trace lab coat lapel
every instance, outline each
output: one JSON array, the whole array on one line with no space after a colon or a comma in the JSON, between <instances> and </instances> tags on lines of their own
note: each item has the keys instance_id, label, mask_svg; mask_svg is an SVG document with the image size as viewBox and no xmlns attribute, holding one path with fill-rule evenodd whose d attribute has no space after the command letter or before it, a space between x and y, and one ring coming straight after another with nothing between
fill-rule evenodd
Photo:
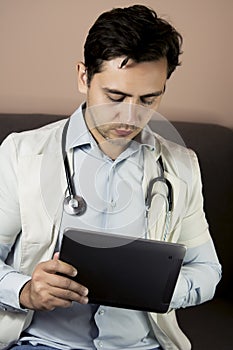
<instances>
[{"instance_id":1,"label":"lab coat lapel","mask_svg":"<svg viewBox=\"0 0 233 350\"><path fill-rule=\"evenodd\" d=\"M149 238L154 239L161 240L165 239L164 238L166 215L166 203L163 196L158 196L154 190L152 190L152 197L151 204L149 210L147 214L148 222L147 226ZM170 181L172 187L173 201L173 205L171 219L169 227L169 232L174 231L175 226L179 224L180 214L184 212L186 199L187 188L186 183L174 174L170 171L164 171L164 175L166 179ZM142 185L145 198L147 198L147 191L149 183L152 180L156 177L160 175L158 166L157 161L161 154L163 161L164 159L163 155L159 152L155 151L150 151L146 150L144 154L144 176ZM170 241L175 241L177 237L168 234L166 239ZM169 169L169 165L165 168Z\"/></svg>"},{"instance_id":2,"label":"lab coat lapel","mask_svg":"<svg viewBox=\"0 0 233 350\"><path fill-rule=\"evenodd\" d=\"M47 160L47 170L45 166L46 174L47 172L47 177L51 176L48 180L50 184L49 192L47 194L46 199L46 207L51 219L56 232L59 231L63 208L63 203L67 186L65 171L64 166L63 158L60 153L58 156L54 158L51 156L46 156ZM51 165L48 163L51 162Z\"/></svg>"},{"instance_id":3,"label":"lab coat lapel","mask_svg":"<svg viewBox=\"0 0 233 350\"><path fill-rule=\"evenodd\" d=\"M171 183L173 192L173 202L171 219L169 232L171 236L167 235L167 240L175 242L176 242L178 238L177 234L180 232L177 229L175 232L175 229L180 223L184 215L186 206L187 196L187 184L181 179L175 175L166 171L164 173L165 178Z\"/></svg>"},{"instance_id":4,"label":"lab coat lapel","mask_svg":"<svg viewBox=\"0 0 233 350\"><path fill-rule=\"evenodd\" d=\"M62 206L66 185L64 169L61 154L59 153L50 153L40 155L32 156L21 159L19 163L19 169L20 193L21 201L22 233L22 255L20 267L22 272L30 273L34 264L41 260L50 259L53 253L56 243L60 225L62 210Z\"/></svg>"}]
</instances>

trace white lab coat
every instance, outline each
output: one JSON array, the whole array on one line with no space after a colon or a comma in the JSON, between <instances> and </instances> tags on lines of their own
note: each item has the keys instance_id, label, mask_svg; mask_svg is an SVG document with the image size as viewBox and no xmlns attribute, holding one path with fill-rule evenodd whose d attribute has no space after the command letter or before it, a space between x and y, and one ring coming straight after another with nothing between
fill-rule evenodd
<instances>
[{"instance_id":1,"label":"white lab coat","mask_svg":"<svg viewBox=\"0 0 233 350\"><path fill-rule=\"evenodd\" d=\"M8 260L8 265L23 274L30 275L37 263L50 259L53 255L58 235L62 211L62 205L67 186L61 148L61 141L63 129L66 121L62 120L36 130L11 135L5 140L0 149L0 189L1 193L0 206L0 243L13 244L17 240L14 249L14 253ZM172 183L174 208L171 219L170 233L167 237L168 241L183 243L188 247L193 247L206 243L210 238L208 227L203 210L203 200L201 190L201 181L198 163L194 152L155 135L156 141L155 151L146 150L144 157L144 179L142 185L146 197L149 180L153 178L155 173L156 161L161 153L165 169L165 175ZM150 313L149 318L158 340L165 350L187 350L191 348L190 343L177 324L174 310L170 310L167 314L160 314ZM16 340L22 331L29 325L33 315L33 311L23 313L5 309L0 311L0 349L3 349ZM154 207L153 198L148 217L148 226L150 238L162 240L164 229L165 210L155 215L159 211ZM3 265L0 261L0 277L4 274ZM9 212L4 213L4 208L10 208Z\"/></svg>"}]
</instances>

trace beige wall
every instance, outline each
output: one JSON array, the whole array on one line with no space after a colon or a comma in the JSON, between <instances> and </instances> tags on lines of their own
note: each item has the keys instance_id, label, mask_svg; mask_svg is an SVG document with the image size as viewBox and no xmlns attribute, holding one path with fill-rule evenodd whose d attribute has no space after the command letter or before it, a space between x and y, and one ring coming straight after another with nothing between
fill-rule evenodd
<instances>
[{"instance_id":1,"label":"beige wall","mask_svg":"<svg viewBox=\"0 0 233 350\"><path fill-rule=\"evenodd\" d=\"M160 111L165 117L171 120L175 119L205 122L211 122L233 127L232 104L233 97L232 90L233 73L232 64L233 51L232 42L233 0L148 0L140 1L100 0L96 1L90 0L81 1L77 0L0 0L0 112L30 112L70 114L84 98L77 91L75 71L75 62L82 58L82 47L89 27L100 13L113 7L141 3L153 7L156 11L174 24L184 37L184 53L182 57L183 64L169 81L166 94L162 103Z\"/></svg>"}]
</instances>

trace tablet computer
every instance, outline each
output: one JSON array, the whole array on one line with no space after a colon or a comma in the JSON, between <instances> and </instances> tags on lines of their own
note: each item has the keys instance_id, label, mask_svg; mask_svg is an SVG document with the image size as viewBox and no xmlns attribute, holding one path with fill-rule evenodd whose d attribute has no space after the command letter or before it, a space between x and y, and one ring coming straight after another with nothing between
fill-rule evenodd
<instances>
[{"instance_id":1,"label":"tablet computer","mask_svg":"<svg viewBox=\"0 0 233 350\"><path fill-rule=\"evenodd\" d=\"M78 274L73 279L89 289L89 303L138 310L162 313L167 312L171 300L186 251L186 246L179 244L152 240L91 231L80 229L69 228L65 230L60 252L60 260L67 262L77 268Z\"/></svg>"}]
</instances>

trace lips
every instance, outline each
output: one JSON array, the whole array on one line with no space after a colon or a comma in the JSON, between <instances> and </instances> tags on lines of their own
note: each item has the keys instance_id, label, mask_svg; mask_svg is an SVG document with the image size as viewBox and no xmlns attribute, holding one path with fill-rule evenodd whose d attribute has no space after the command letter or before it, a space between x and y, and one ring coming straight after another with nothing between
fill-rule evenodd
<instances>
[{"instance_id":1,"label":"lips","mask_svg":"<svg viewBox=\"0 0 233 350\"><path fill-rule=\"evenodd\" d=\"M133 130L129 129L116 129L114 130L117 135L122 137L129 136L131 133L132 135Z\"/></svg>"}]
</instances>

